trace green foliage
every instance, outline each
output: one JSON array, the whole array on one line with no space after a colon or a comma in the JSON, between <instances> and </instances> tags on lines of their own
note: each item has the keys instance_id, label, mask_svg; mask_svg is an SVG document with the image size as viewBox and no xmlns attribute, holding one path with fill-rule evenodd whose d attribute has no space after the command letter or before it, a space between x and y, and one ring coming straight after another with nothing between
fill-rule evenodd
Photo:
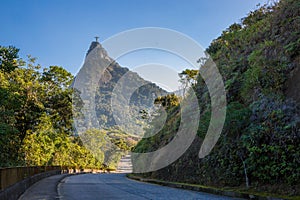
<instances>
[{"instance_id":1,"label":"green foliage","mask_svg":"<svg viewBox=\"0 0 300 200\"><path fill-rule=\"evenodd\" d=\"M149 123L150 125L145 130L145 136L147 137L142 138L138 143L133 149L134 152L144 153L145 152L154 151L165 145L172 140L174 133L178 131L179 126L180 122L180 114L179 105L171 107L170 108L166 110L166 116L164 116L164 112L162 111ZM162 124L162 122L165 122L161 119L165 117L167 118L164 120L167 122ZM167 96L162 97L163 98Z\"/></svg>"},{"instance_id":2,"label":"green foliage","mask_svg":"<svg viewBox=\"0 0 300 200\"><path fill-rule=\"evenodd\" d=\"M300 47L300 19L299 15L300 5L299 1L293 0L285 0L280 2L274 10L274 14L273 19L271 22L272 28L271 32L274 39L276 41L281 44L284 48L287 55L295 59L298 55L299 57Z\"/></svg>"},{"instance_id":3,"label":"green foliage","mask_svg":"<svg viewBox=\"0 0 300 200\"><path fill-rule=\"evenodd\" d=\"M71 96L74 92L70 85L74 78L71 74L61 67L57 66L51 66L40 71L41 66L35 64L35 59L29 56L26 64L21 60L17 60L18 56L18 49L11 47L0 47L0 64L1 64L0 77L0 166L39 165L62 165L71 167L86 168L103 168L104 158L104 153L100 149L93 155L82 143L78 137L73 137ZM101 132L95 136L99 144L104 144L103 140L98 139L106 133ZM86 135L90 135L93 133L87 132ZM25 67L20 66L25 64Z\"/></svg>"},{"instance_id":4,"label":"green foliage","mask_svg":"<svg viewBox=\"0 0 300 200\"><path fill-rule=\"evenodd\" d=\"M52 164L52 158L54 153L57 134L54 129L51 122L50 117L44 114L39 119L38 125L33 129L35 130L28 130L27 134L24 139L23 142L23 146L25 154L25 158L26 164L33 166L46 166Z\"/></svg>"},{"instance_id":5,"label":"green foliage","mask_svg":"<svg viewBox=\"0 0 300 200\"><path fill-rule=\"evenodd\" d=\"M288 86L288 81L294 70L299 70L300 15L299 17L300 4L298 0L282 0L272 5L265 5L252 12L238 24L231 25L222 35L212 42L207 51L216 64L224 79L227 95L227 116L221 136L211 153L203 159L198 158L199 149L208 128L211 115L209 94L204 81L198 75L196 84L193 88L196 93L200 109L200 117L198 135L193 144L181 158L171 165L156 172L145 174L147 176L173 181L194 183L219 186L244 186L248 184L254 189L289 195L299 195L300 174L299 169L300 163L299 154L300 144L299 103L287 96L286 90ZM177 126L167 129L162 129L158 134L157 139L141 140L135 149L143 152L147 152L161 147L171 140L175 135ZM181 115L173 115L166 120L166 125L176 121Z\"/></svg>"},{"instance_id":6,"label":"green foliage","mask_svg":"<svg viewBox=\"0 0 300 200\"><path fill-rule=\"evenodd\" d=\"M269 97L262 97L259 101L255 102L251 105L252 112L251 123L247 128L247 133L241 137L243 145L246 149L245 161L248 163L249 171L252 179L258 182L271 183L286 182L293 185L299 181L300 175L299 165L300 163L299 157L300 155L298 150L300 142L300 122L299 111L294 102L288 101L289 100L284 101L277 98Z\"/></svg>"},{"instance_id":7,"label":"green foliage","mask_svg":"<svg viewBox=\"0 0 300 200\"><path fill-rule=\"evenodd\" d=\"M71 74L61 67L57 66L50 66L50 69L45 68L40 79L43 89L45 92L43 95L43 103L45 108L51 117L54 128L59 130L60 133L72 134L73 129L72 124L73 123L72 118L72 95L74 91L69 87L74 78L72 74Z\"/></svg>"},{"instance_id":8,"label":"green foliage","mask_svg":"<svg viewBox=\"0 0 300 200\"><path fill-rule=\"evenodd\" d=\"M12 46L6 47L4 47L0 46L0 70L2 70L4 72L10 72L17 68L19 63L18 62L17 57L18 59L18 55L19 49L16 48Z\"/></svg>"},{"instance_id":9,"label":"green foliage","mask_svg":"<svg viewBox=\"0 0 300 200\"><path fill-rule=\"evenodd\" d=\"M157 98L154 100L154 104L158 104L162 105L165 109L168 109L178 106L180 101L180 98L174 94L169 94L165 96L161 96Z\"/></svg>"},{"instance_id":10,"label":"green foliage","mask_svg":"<svg viewBox=\"0 0 300 200\"><path fill-rule=\"evenodd\" d=\"M200 118L199 122L199 126L198 131L197 133L200 138L204 139L208 129L211 117L211 112L209 111L207 111L203 113Z\"/></svg>"},{"instance_id":11,"label":"green foliage","mask_svg":"<svg viewBox=\"0 0 300 200\"><path fill-rule=\"evenodd\" d=\"M197 83L197 79L198 73L199 70L190 69L186 69L184 70L180 73L178 74L180 78L179 82L182 84L181 88L182 86L183 96L184 96L188 88L195 85Z\"/></svg>"},{"instance_id":12,"label":"green foliage","mask_svg":"<svg viewBox=\"0 0 300 200\"><path fill-rule=\"evenodd\" d=\"M8 143L1 144L3 152L1 154L5 155L10 153L17 156L9 157L0 161L0 165L4 166L16 164L17 165L23 164L24 160L20 151L23 139L26 135L26 131L32 129L36 119L38 119L43 108L39 95L41 91L41 86L38 82L39 74L37 71L39 67L33 64L34 58L29 57L27 68L16 67L14 70L6 70L0 71L1 82L0 89L0 94L1 98L0 103L0 122L1 126L0 129L4 130L3 135L8 136L9 141L16 141L15 146L10 148ZM12 66L16 63L14 59L10 60ZM6 59L3 63L8 62ZM5 137L0 139L5 140Z\"/></svg>"}]
</instances>

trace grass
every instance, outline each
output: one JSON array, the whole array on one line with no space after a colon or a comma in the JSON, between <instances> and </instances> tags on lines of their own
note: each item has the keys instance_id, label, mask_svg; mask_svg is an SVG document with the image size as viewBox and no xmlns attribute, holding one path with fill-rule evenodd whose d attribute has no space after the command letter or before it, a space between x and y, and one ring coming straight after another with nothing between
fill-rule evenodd
<instances>
[{"instance_id":1,"label":"grass","mask_svg":"<svg viewBox=\"0 0 300 200\"><path fill-rule=\"evenodd\" d=\"M266 197L264 198L270 197L283 199L294 200L300 200L300 196L289 196L273 194L265 192L261 192L251 188L250 189L238 187L226 187L220 188L209 186L194 184L185 183L179 182L171 182L160 180L143 178L133 174L127 174L127 177L133 179L145 182L147 182L161 185L174 187L192 190L199 191L216 194L227 196L238 197L246 198L247 197L249 198L250 196L255 197Z\"/></svg>"}]
</instances>

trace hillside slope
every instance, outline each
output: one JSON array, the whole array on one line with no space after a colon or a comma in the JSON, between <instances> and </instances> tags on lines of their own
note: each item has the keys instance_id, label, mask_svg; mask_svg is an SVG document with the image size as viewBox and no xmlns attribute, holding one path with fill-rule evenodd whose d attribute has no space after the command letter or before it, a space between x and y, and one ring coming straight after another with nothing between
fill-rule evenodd
<instances>
[{"instance_id":1,"label":"hillside slope","mask_svg":"<svg viewBox=\"0 0 300 200\"><path fill-rule=\"evenodd\" d=\"M300 0L283 0L273 5L265 5L252 12L238 24L234 24L224 31L221 36L212 42L207 51L217 65L223 77L227 93L227 115L225 125L220 139L210 154L203 159L198 158L199 149L207 130L210 119L210 101L209 94L203 80L199 77L194 89L197 93L201 112L201 117L197 136L188 151L179 159L171 165L158 171L145 174L143 176L171 181L184 182L223 187L225 186L244 187L260 191L289 195L300 195L300 115L299 75L300 63ZM164 128L156 135L151 138L143 139L135 148L135 152L148 152L162 147L174 137L180 120L179 107L174 107L168 111L169 115Z\"/></svg>"}]
</instances>

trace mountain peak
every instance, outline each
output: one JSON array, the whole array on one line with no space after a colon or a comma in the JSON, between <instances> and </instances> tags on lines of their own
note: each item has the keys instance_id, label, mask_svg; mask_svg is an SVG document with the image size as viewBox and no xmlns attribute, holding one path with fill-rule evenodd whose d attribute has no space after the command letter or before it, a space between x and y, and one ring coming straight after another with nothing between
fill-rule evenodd
<instances>
[{"instance_id":1,"label":"mountain peak","mask_svg":"<svg viewBox=\"0 0 300 200\"><path fill-rule=\"evenodd\" d=\"M78 85L73 84L76 89L80 92L80 97L85 104L83 110L95 109L96 116L94 116L89 112L86 113L88 117L80 122L83 129L91 126L89 120L90 119L96 119L96 121L91 122L103 128L109 128L117 126L123 130L132 134L141 135L143 134L143 124L140 120L136 124L136 119L140 116L139 111L152 108L153 106L154 99L167 93L167 92L155 85L155 84L145 80L136 73L119 65L113 58L110 58L108 54L101 44L97 41L92 41L88 50L83 67L80 70L76 77L76 84ZM95 90L97 90L94 95L89 93ZM92 89L87 89L88 87L92 87Z\"/></svg>"},{"instance_id":2,"label":"mountain peak","mask_svg":"<svg viewBox=\"0 0 300 200\"><path fill-rule=\"evenodd\" d=\"M102 48L101 44L97 41L93 41L91 44L87 53L87 55L95 48L98 46L101 48Z\"/></svg>"},{"instance_id":3,"label":"mountain peak","mask_svg":"<svg viewBox=\"0 0 300 200\"><path fill-rule=\"evenodd\" d=\"M92 51L92 50L96 49L96 53L97 55L111 63L112 62L114 62L114 60L108 56L108 53L106 51L98 41L97 39L96 41L92 41L91 45L90 46L88 51L87 52L86 56L88 56Z\"/></svg>"}]
</instances>

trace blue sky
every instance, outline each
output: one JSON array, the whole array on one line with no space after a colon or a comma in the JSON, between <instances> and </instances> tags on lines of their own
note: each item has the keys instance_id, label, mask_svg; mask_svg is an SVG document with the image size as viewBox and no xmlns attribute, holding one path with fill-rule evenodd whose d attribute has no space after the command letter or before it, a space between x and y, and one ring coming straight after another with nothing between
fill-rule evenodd
<instances>
[{"instance_id":1,"label":"blue sky","mask_svg":"<svg viewBox=\"0 0 300 200\"><path fill-rule=\"evenodd\" d=\"M144 27L160 27L172 29L184 33L195 40L204 47L207 47L213 39L217 38L229 25L235 22L239 22L241 18L245 17L250 11L255 9L258 3L264 4L267 0L152 0L112 0L108 1L96 0L2 0L0 8L1 8L0 15L1 22L0 29L0 45L4 46L13 45L20 49L20 55L23 59L28 54L38 58L37 62L46 67L53 65L57 65L62 66L75 75L81 66L88 48L95 35L100 36L100 42L120 32L130 29ZM119 61L121 65L129 67L136 65L139 58L134 55Z\"/></svg>"}]
</instances>

